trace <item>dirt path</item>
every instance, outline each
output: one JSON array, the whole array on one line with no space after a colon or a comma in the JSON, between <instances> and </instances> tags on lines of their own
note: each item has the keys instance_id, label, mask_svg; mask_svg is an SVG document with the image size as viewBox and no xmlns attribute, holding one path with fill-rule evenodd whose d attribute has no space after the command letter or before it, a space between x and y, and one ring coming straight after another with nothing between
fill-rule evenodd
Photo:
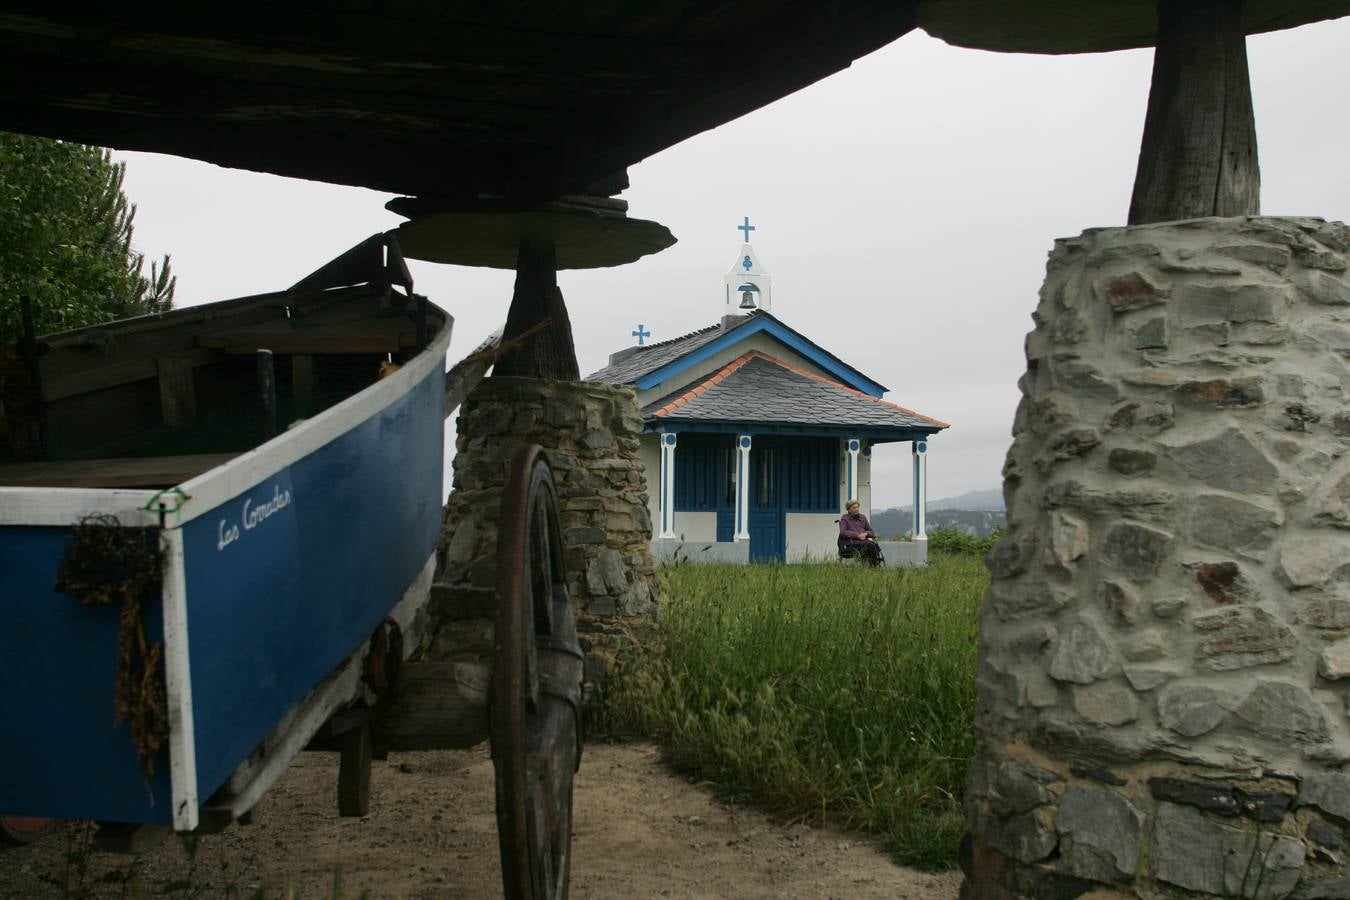
<instances>
[{"instance_id":1,"label":"dirt path","mask_svg":"<svg viewBox=\"0 0 1350 900\"><path fill-rule=\"evenodd\" d=\"M458 900L500 899L491 764L484 750L398 754L374 766L370 815L363 819L339 819L335 812L336 755L304 753L257 809L255 823L202 839L192 882L200 897L253 896L261 887L270 899L293 887L301 898L329 897L338 869L345 896L381 898L454 898ZM574 858L570 893L573 900L615 900L631 898L830 898L944 900L957 896L957 874L930 875L897 867L855 835L781 824L754 810L721 804L709 790L669 772L652 744L588 744L576 788ZM170 839L140 860L133 885L126 884L128 857L92 853L85 881L99 897L158 895L166 885L186 877L189 860L181 843ZM56 897L72 829L27 848L0 850L0 898Z\"/></svg>"}]
</instances>

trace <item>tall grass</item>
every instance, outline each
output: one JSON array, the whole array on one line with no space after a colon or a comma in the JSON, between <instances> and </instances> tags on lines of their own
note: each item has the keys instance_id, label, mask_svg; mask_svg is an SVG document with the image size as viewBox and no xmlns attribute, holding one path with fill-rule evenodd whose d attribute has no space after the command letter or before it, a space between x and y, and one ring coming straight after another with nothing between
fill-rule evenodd
<instances>
[{"instance_id":1,"label":"tall grass","mask_svg":"<svg viewBox=\"0 0 1350 900\"><path fill-rule=\"evenodd\" d=\"M659 738L679 767L804 820L828 820L875 833L899 861L936 868L952 865L962 828L960 796L973 742L977 608L987 577L978 555L936 555L928 569L876 569L835 564L776 566L674 566L665 570L672 590L657 645L618 673L607 707L610 724Z\"/></svg>"}]
</instances>

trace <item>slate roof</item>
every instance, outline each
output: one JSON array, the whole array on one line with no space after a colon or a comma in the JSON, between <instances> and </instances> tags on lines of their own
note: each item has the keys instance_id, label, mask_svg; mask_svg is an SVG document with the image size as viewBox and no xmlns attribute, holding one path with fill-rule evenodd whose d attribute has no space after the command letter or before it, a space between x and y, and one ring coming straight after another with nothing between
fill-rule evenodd
<instances>
[{"instance_id":1,"label":"slate roof","mask_svg":"<svg viewBox=\"0 0 1350 900\"><path fill-rule=\"evenodd\" d=\"M950 426L946 423L861 392L760 351L749 351L709 377L652 403L642 410L647 421L664 422L695 421L751 422L853 428L905 429L935 432Z\"/></svg>"},{"instance_id":2,"label":"slate roof","mask_svg":"<svg viewBox=\"0 0 1350 900\"><path fill-rule=\"evenodd\" d=\"M606 382L612 384L632 384L645 375L718 338L727 333L719 323L669 340L640 347L633 354L587 376L585 380ZM733 331L763 314L761 310L755 310L728 329Z\"/></svg>"}]
</instances>

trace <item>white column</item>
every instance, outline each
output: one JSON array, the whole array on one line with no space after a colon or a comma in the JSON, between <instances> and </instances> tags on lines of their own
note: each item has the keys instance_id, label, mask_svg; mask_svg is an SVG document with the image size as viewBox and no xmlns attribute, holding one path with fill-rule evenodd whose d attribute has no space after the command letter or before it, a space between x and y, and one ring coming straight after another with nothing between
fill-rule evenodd
<instances>
[{"instance_id":1,"label":"white column","mask_svg":"<svg viewBox=\"0 0 1350 900\"><path fill-rule=\"evenodd\" d=\"M734 541L749 540L748 523L748 504L750 488L750 463L752 440L751 435L737 435L736 470L736 496Z\"/></svg>"},{"instance_id":2,"label":"white column","mask_svg":"<svg viewBox=\"0 0 1350 900\"><path fill-rule=\"evenodd\" d=\"M848 439L846 445L846 470L844 503L858 499L859 454L861 449L861 442L857 439Z\"/></svg>"},{"instance_id":3,"label":"white column","mask_svg":"<svg viewBox=\"0 0 1350 900\"><path fill-rule=\"evenodd\" d=\"M674 503L675 455L677 440L676 433L663 433L660 437L661 456L660 461L660 484L659 503L660 527L658 537L662 539L675 538L674 523Z\"/></svg>"},{"instance_id":4,"label":"white column","mask_svg":"<svg viewBox=\"0 0 1350 900\"><path fill-rule=\"evenodd\" d=\"M914 486L914 541L926 541L926 463L927 445L925 440L912 441L913 472Z\"/></svg>"}]
</instances>

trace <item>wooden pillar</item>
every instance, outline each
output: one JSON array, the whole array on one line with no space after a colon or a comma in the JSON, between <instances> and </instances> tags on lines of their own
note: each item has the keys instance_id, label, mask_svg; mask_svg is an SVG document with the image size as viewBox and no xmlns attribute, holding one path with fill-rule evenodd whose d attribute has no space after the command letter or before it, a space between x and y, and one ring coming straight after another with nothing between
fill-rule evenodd
<instances>
[{"instance_id":1,"label":"wooden pillar","mask_svg":"<svg viewBox=\"0 0 1350 900\"><path fill-rule=\"evenodd\" d=\"M1159 0L1157 40L1151 88L1129 220L1130 225L1201 217L1255 215L1260 213L1260 182L1255 128L1242 19L1243 0Z\"/></svg>"},{"instance_id":2,"label":"wooden pillar","mask_svg":"<svg viewBox=\"0 0 1350 900\"><path fill-rule=\"evenodd\" d=\"M518 250L515 288L503 336L503 345L509 346L512 339L525 333L547 319L551 321L550 326L525 337L519 347L512 347L495 363L493 375L530 377L558 381L579 381L580 377L569 319L561 292L556 283L556 261L555 248L552 242L521 239Z\"/></svg>"}]
</instances>

